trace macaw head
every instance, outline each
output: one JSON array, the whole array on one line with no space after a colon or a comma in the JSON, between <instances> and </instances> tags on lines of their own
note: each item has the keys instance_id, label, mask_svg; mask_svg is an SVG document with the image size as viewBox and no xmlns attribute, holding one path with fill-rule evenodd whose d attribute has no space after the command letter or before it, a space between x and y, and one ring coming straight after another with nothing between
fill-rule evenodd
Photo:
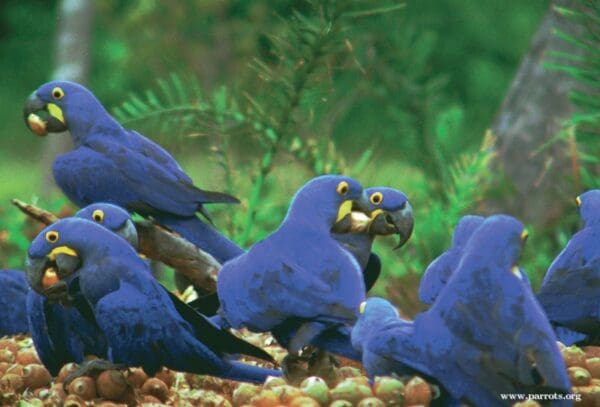
<instances>
[{"instance_id":1,"label":"macaw head","mask_svg":"<svg viewBox=\"0 0 600 407\"><path fill-rule=\"evenodd\" d=\"M464 215L459 221L454 231L452 242L452 247L458 249L462 249L466 244L473 233L481 224L486 219L482 216L474 215Z\"/></svg>"},{"instance_id":2,"label":"macaw head","mask_svg":"<svg viewBox=\"0 0 600 407\"><path fill-rule=\"evenodd\" d=\"M76 213L75 217L93 221L122 237L137 249L138 245L138 238L137 231L129 213L124 209L115 205L107 203L96 203L87 206Z\"/></svg>"},{"instance_id":3,"label":"macaw head","mask_svg":"<svg viewBox=\"0 0 600 407\"><path fill-rule=\"evenodd\" d=\"M351 338L353 347L358 350L362 350L362 344L367 339L370 334L375 332L377 327L388 321L398 320L400 317L396 308L388 301L382 298L372 297L360 304L357 321L352 330Z\"/></svg>"},{"instance_id":4,"label":"macaw head","mask_svg":"<svg viewBox=\"0 0 600 407\"><path fill-rule=\"evenodd\" d=\"M371 222L369 226L369 233L373 235L386 235L397 234L399 237L399 242L396 248L402 247L411 237L414 225L414 221L412 209L407 197L403 192L392 188L384 187L372 187L365 190L365 193L371 213Z\"/></svg>"},{"instance_id":5,"label":"macaw head","mask_svg":"<svg viewBox=\"0 0 600 407\"><path fill-rule=\"evenodd\" d=\"M30 95L25 104L24 111L24 118L27 126L33 133L39 136L45 136L49 133L61 132L70 130L73 134L73 130L85 131L90 128L99 120L105 120L108 115L98 99L85 87L76 83L67 81L52 81L41 86Z\"/></svg>"},{"instance_id":6,"label":"macaw head","mask_svg":"<svg viewBox=\"0 0 600 407\"><path fill-rule=\"evenodd\" d=\"M101 263L111 258L121 258L126 255L134 259L139 259L133 247L111 231L90 220L72 217L59 220L45 228L31 243L28 250L26 264L26 276L30 286L36 291L52 300L61 301L68 298L68 287L73 278L82 270Z\"/></svg>"},{"instance_id":7,"label":"macaw head","mask_svg":"<svg viewBox=\"0 0 600 407\"><path fill-rule=\"evenodd\" d=\"M474 232L468 242L463 252L461 264L468 258L478 265L495 266L503 270L509 270L511 274L523 280L523 276L518 266L519 259L526 240L527 240L528 234L522 223L512 216L499 214L487 217Z\"/></svg>"},{"instance_id":8,"label":"macaw head","mask_svg":"<svg viewBox=\"0 0 600 407\"><path fill-rule=\"evenodd\" d=\"M285 222L300 221L304 224L327 228L328 232L337 223L342 221L354 211L362 211L368 217L370 212L362 194L363 190L359 182L349 177L336 175L325 175L311 179L297 191L292 200Z\"/></svg>"},{"instance_id":9,"label":"macaw head","mask_svg":"<svg viewBox=\"0 0 600 407\"><path fill-rule=\"evenodd\" d=\"M600 190L594 189L595 190L590 190L580 195L576 199L576 204L578 205L581 218L583 222L584 226L588 226L599 221L600 221Z\"/></svg>"}]
</instances>

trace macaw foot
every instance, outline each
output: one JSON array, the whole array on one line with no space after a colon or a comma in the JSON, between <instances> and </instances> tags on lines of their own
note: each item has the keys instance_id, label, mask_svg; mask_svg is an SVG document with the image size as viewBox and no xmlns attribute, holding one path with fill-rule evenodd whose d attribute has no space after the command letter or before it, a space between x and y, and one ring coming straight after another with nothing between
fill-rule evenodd
<instances>
[{"instance_id":1,"label":"macaw foot","mask_svg":"<svg viewBox=\"0 0 600 407\"><path fill-rule=\"evenodd\" d=\"M317 348L313 348L311 353L307 355L308 357L308 373L312 376L317 376L322 378L329 383L335 383L337 379L337 375L336 370L340 365L337 359L330 353Z\"/></svg>"},{"instance_id":2,"label":"macaw foot","mask_svg":"<svg viewBox=\"0 0 600 407\"><path fill-rule=\"evenodd\" d=\"M99 375L104 371L111 370L123 370L127 368L127 366L120 364L116 364L107 360L103 359L92 359L82 363L79 368L70 373L65 379L63 385L65 392L71 382L79 377L87 376L96 378Z\"/></svg>"},{"instance_id":3,"label":"macaw foot","mask_svg":"<svg viewBox=\"0 0 600 407\"><path fill-rule=\"evenodd\" d=\"M294 354L289 354L282 359L281 367L284 377L289 384L295 385L299 385L305 378L309 377L308 371L304 366L306 362L306 356L296 353Z\"/></svg>"}]
</instances>

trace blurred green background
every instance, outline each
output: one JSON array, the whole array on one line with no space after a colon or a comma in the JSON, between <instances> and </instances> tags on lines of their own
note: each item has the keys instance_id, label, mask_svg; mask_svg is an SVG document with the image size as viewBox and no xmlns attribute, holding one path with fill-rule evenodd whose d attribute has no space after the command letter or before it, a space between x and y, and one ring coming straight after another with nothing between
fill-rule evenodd
<instances>
[{"instance_id":1,"label":"blurred green background","mask_svg":"<svg viewBox=\"0 0 600 407\"><path fill-rule=\"evenodd\" d=\"M136 128L171 151L200 187L228 191L242 199L240 207L210 207L218 227L246 246L272 231L281 221L293 192L310 177L321 172L347 172L366 185L389 185L407 192L416 211L416 228L412 241L399 251L392 251L393 239L382 239L376 248L383 256L385 279L377 285L377 293L386 293L401 303L414 304L414 285L425 266L447 246L458 217L476 208L493 176L486 168L490 154L481 145L515 73L550 2L543 0L517 1L407 0L400 9L394 2L350 2L350 13L332 24L322 8L300 0L226 0L220 1L176 0L168 2L107 0L96 4L88 87L128 127ZM68 203L59 192L40 193L50 170L43 159L45 143L27 131L21 115L24 99L51 76L55 60L58 1L8 0L0 3L0 102L0 203L0 266L20 267L29 236L36 230L8 203L11 197L34 202L47 209L68 212ZM575 219L550 236L532 233L533 247L524 260L527 272L538 280L575 223ZM267 176L260 180L259 169L274 144L275 149ZM156 107L148 102L155 97Z\"/></svg>"}]
</instances>

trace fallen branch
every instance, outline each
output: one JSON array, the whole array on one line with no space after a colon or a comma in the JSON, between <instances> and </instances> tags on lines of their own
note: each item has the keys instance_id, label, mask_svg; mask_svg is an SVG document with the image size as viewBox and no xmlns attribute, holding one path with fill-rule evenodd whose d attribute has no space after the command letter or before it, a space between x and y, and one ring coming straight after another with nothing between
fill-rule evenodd
<instances>
[{"instance_id":1,"label":"fallen branch","mask_svg":"<svg viewBox=\"0 0 600 407\"><path fill-rule=\"evenodd\" d=\"M216 291L216 276L222 265L214 257L200 249L185 239L174 233L162 228L148 220L134 221L137 230L139 243L138 252L150 259L161 262L173 268L191 281L195 288L204 293L211 293ZM46 225L49 225L61 219L52 213L43 209L13 198L12 202L17 208L30 217Z\"/></svg>"}]
</instances>

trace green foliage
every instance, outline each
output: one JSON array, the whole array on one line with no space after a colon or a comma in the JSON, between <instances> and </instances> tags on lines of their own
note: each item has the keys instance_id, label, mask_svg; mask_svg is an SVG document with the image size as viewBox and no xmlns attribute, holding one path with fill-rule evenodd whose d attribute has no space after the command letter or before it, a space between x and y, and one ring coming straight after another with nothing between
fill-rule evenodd
<instances>
[{"instance_id":1,"label":"green foliage","mask_svg":"<svg viewBox=\"0 0 600 407\"><path fill-rule=\"evenodd\" d=\"M485 137L480 149L474 152L461 155L459 159L450 166L446 182L443 186L443 199L432 199L432 185L426 182L418 183L416 188L409 191L409 198L413 204L415 220L415 229L412 240L397 255L389 250L390 246L393 242L386 240L376 241L376 246L383 254L384 273L394 277L400 277L408 273L422 274L429 263L449 246L454 228L461 217L476 210L478 202L484 197L492 179L488 166L490 160L493 156L492 149L494 139L489 132Z\"/></svg>"},{"instance_id":2,"label":"green foliage","mask_svg":"<svg viewBox=\"0 0 600 407\"><path fill-rule=\"evenodd\" d=\"M580 52L576 53L555 52L550 55L550 59L546 65L550 68L566 72L580 83L581 87L571 92L571 100L578 109L565 124L565 131L558 135L557 139L566 140L573 148L573 168L580 176L581 189L599 188L600 158L600 108L600 2L579 0L572 8L555 7L556 12L566 18L573 19L579 26L580 30L577 35L573 35L559 31L555 33L558 37L574 46Z\"/></svg>"}]
</instances>

